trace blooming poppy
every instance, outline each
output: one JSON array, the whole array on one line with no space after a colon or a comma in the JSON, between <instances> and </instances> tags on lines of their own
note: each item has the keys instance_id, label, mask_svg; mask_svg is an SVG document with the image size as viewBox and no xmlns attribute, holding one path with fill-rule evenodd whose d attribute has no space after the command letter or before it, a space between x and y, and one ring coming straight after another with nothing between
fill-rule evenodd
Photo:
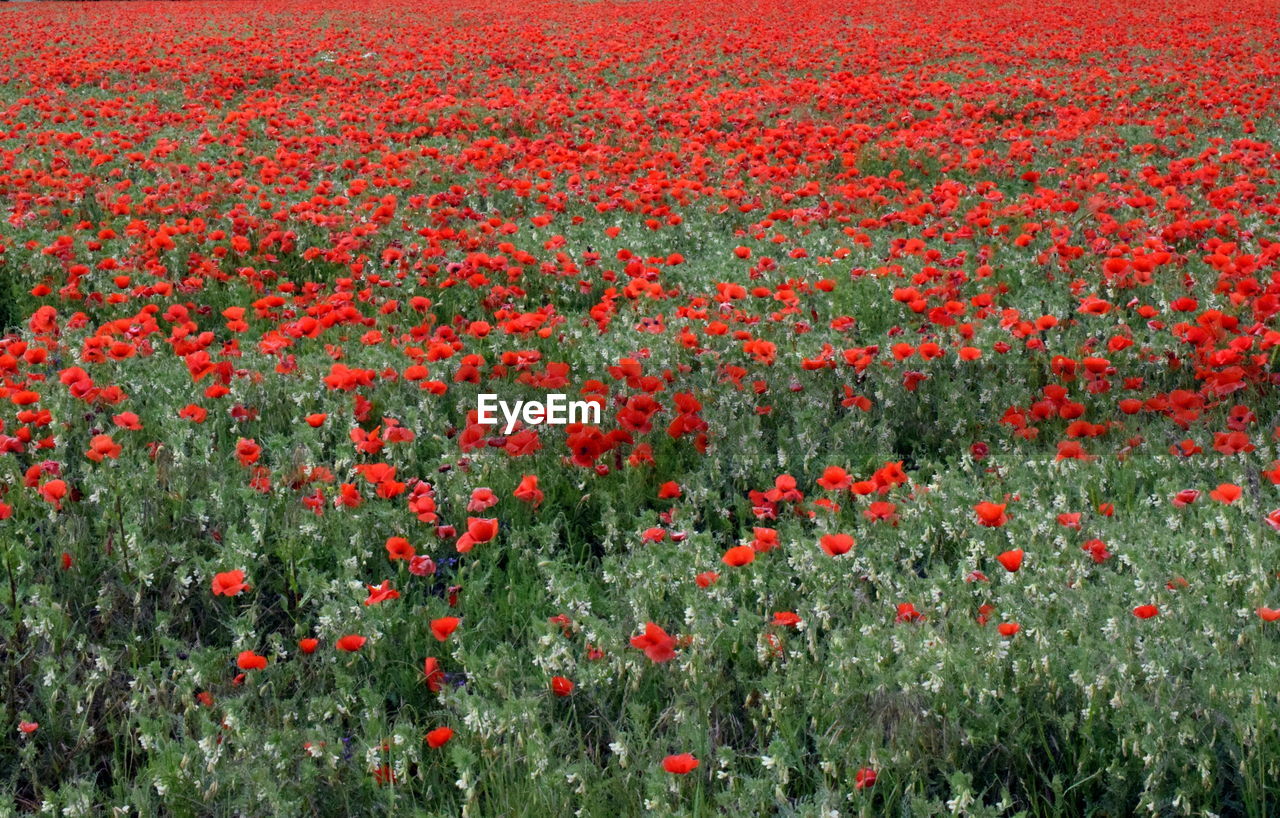
<instances>
[{"instance_id":1,"label":"blooming poppy","mask_svg":"<svg viewBox=\"0 0 1280 818\"><path fill-rule=\"evenodd\" d=\"M995 606L988 603L985 603L979 606L976 621L979 625L985 626L989 622L990 616L995 610Z\"/></svg>"},{"instance_id":2,"label":"blooming poppy","mask_svg":"<svg viewBox=\"0 0 1280 818\"><path fill-rule=\"evenodd\" d=\"M1024 553L1023 549L1013 549L1004 552L998 555L997 559L1004 568L1010 573L1017 572L1023 563Z\"/></svg>"},{"instance_id":3,"label":"blooming poppy","mask_svg":"<svg viewBox=\"0 0 1280 818\"><path fill-rule=\"evenodd\" d=\"M235 448L237 460L244 466L249 466L257 462L260 457L262 449L256 442L250 439L242 438L238 440Z\"/></svg>"},{"instance_id":4,"label":"blooming poppy","mask_svg":"<svg viewBox=\"0 0 1280 818\"><path fill-rule=\"evenodd\" d=\"M973 507L979 524L988 527L999 527L1004 525L1009 519L1005 512L1006 504L999 504L988 502L981 502Z\"/></svg>"},{"instance_id":5,"label":"blooming poppy","mask_svg":"<svg viewBox=\"0 0 1280 818\"><path fill-rule=\"evenodd\" d=\"M481 512L495 505L499 502L498 496L490 489L486 487L474 489L466 509L469 512Z\"/></svg>"},{"instance_id":6,"label":"blooming poppy","mask_svg":"<svg viewBox=\"0 0 1280 818\"><path fill-rule=\"evenodd\" d=\"M751 544L752 548L758 552L767 552L779 546L778 533L776 530L762 527L753 527L753 534L754 538Z\"/></svg>"},{"instance_id":7,"label":"blooming poppy","mask_svg":"<svg viewBox=\"0 0 1280 818\"><path fill-rule=\"evenodd\" d=\"M1199 490L1191 489L1185 489L1178 492L1174 497L1172 502L1175 507L1184 507L1193 503L1198 499L1201 493Z\"/></svg>"},{"instance_id":8,"label":"blooming poppy","mask_svg":"<svg viewBox=\"0 0 1280 818\"><path fill-rule=\"evenodd\" d=\"M430 627L433 635L438 641L445 642L460 624L461 619L457 617L443 617L432 620Z\"/></svg>"},{"instance_id":9,"label":"blooming poppy","mask_svg":"<svg viewBox=\"0 0 1280 818\"><path fill-rule=\"evenodd\" d=\"M434 749L442 747L453 738L454 732L450 727L443 726L434 729L428 732L425 737L428 746Z\"/></svg>"},{"instance_id":10,"label":"blooming poppy","mask_svg":"<svg viewBox=\"0 0 1280 818\"><path fill-rule=\"evenodd\" d=\"M897 613L895 621L899 623L923 621L926 619L925 615L918 611L913 603L907 602L897 604Z\"/></svg>"},{"instance_id":11,"label":"blooming poppy","mask_svg":"<svg viewBox=\"0 0 1280 818\"><path fill-rule=\"evenodd\" d=\"M655 624L650 622L646 624L644 634L630 638L630 643L634 648L642 649L649 659L657 663L663 663L675 658L676 640Z\"/></svg>"},{"instance_id":12,"label":"blooming poppy","mask_svg":"<svg viewBox=\"0 0 1280 818\"><path fill-rule=\"evenodd\" d=\"M1095 538L1089 540L1082 544L1082 550L1089 554L1095 563L1101 564L1112 556L1107 547L1104 541Z\"/></svg>"},{"instance_id":13,"label":"blooming poppy","mask_svg":"<svg viewBox=\"0 0 1280 818\"><path fill-rule=\"evenodd\" d=\"M409 560L413 558L416 552L414 548L405 537L394 536L387 538L385 546L390 560L394 561L399 560Z\"/></svg>"},{"instance_id":14,"label":"blooming poppy","mask_svg":"<svg viewBox=\"0 0 1280 818\"><path fill-rule=\"evenodd\" d=\"M669 755L665 757L662 763L664 770L671 774L680 775L685 775L691 772L699 766L700 761L691 754L687 753L675 755Z\"/></svg>"},{"instance_id":15,"label":"blooming poppy","mask_svg":"<svg viewBox=\"0 0 1280 818\"><path fill-rule=\"evenodd\" d=\"M836 491L848 489L852 482L852 480L844 468L836 466L830 466L825 469L823 475L816 481L820 486L829 491Z\"/></svg>"},{"instance_id":16,"label":"blooming poppy","mask_svg":"<svg viewBox=\"0 0 1280 818\"><path fill-rule=\"evenodd\" d=\"M117 427L133 431L139 431L143 428L139 416L132 412L123 412L113 416L113 422Z\"/></svg>"},{"instance_id":17,"label":"blooming poppy","mask_svg":"<svg viewBox=\"0 0 1280 818\"><path fill-rule=\"evenodd\" d=\"M367 641L367 638L361 635L354 634L350 634L339 638L336 642L335 645L338 650L346 652L355 652L361 649Z\"/></svg>"},{"instance_id":18,"label":"blooming poppy","mask_svg":"<svg viewBox=\"0 0 1280 818\"><path fill-rule=\"evenodd\" d=\"M467 521L467 532L460 537L456 544L456 548L459 553L467 553L477 544L481 544L493 540L498 531L498 520L490 518L479 518L469 517Z\"/></svg>"},{"instance_id":19,"label":"blooming poppy","mask_svg":"<svg viewBox=\"0 0 1280 818\"><path fill-rule=\"evenodd\" d=\"M230 597L252 588L244 582L245 574L243 570L236 569L234 570L215 574L212 581L212 592L215 597L221 595Z\"/></svg>"},{"instance_id":20,"label":"blooming poppy","mask_svg":"<svg viewBox=\"0 0 1280 818\"><path fill-rule=\"evenodd\" d=\"M315 638L304 638L298 641L298 647L303 654L313 654L316 650L319 644L319 640Z\"/></svg>"},{"instance_id":21,"label":"blooming poppy","mask_svg":"<svg viewBox=\"0 0 1280 818\"><path fill-rule=\"evenodd\" d=\"M259 670L264 669L268 663L267 657L256 654L252 651L247 650L239 653L237 657L237 666L242 670Z\"/></svg>"},{"instance_id":22,"label":"blooming poppy","mask_svg":"<svg viewBox=\"0 0 1280 818\"><path fill-rule=\"evenodd\" d=\"M434 657L427 657L424 662L424 679L430 691L437 694L442 688L445 676L444 671L441 669L439 661Z\"/></svg>"},{"instance_id":23,"label":"blooming poppy","mask_svg":"<svg viewBox=\"0 0 1280 818\"><path fill-rule=\"evenodd\" d=\"M791 627L798 625L802 620L798 615L790 611L775 612L771 624L778 626Z\"/></svg>"},{"instance_id":24,"label":"blooming poppy","mask_svg":"<svg viewBox=\"0 0 1280 818\"><path fill-rule=\"evenodd\" d=\"M1152 604L1145 604L1133 608L1133 615L1140 619L1148 619L1156 616L1159 612L1157 606Z\"/></svg>"},{"instance_id":25,"label":"blooming poppy","mask_svg":"<svg viewBox=\"0 0 1280 818\"><path fill-rule=\"evenodd\" d=\"M99 434L90 439L90 447L86 454L87 458L95 462L101 462L105 459L117 459L123 448L109 435Z\"/></svg>"},{"instance_id":26,"label":"blooming poppy","mask_svg":"<svg viewBox=\"0 0 1280 818\"><path fill-rule=\"evenodd\" d=\"M520 483L514 491L513 496L520 501L530 504L533 508L537 508L542 502L544 498L544 493L538 488L538 479L536 475L529 474L523 476Z\"/></svg>"},{"instance_id":27,"label":"blooming poppy","mask_svg":"<svg viewBox=\"0 0 1280 818\"><path fill-rule=\"evenodd\" d=\"M42 499L47 503L54 506L56 510L61 510L62 506L62 500L67 496L68 490L67 484L62 479L53 479L41 485L39 489Z\"/></svg>"},{"instance_id":28,"label":"blooming poppy","mask_svg":"<svg viewBox=\"0 0 1280 818\"><path fill-rule=\"evenodd\" d=\"M1209 496L1213 499L1224 504L1233 504L1241 497L1242 493L1241 487L1228 483L1222 483L1215 489L1209 492Z\"/></svg>"},{"instance_id":29,"label":"blooming poppy","mask_svg":"<svg viewBox=\"0 0 1280 818\"><path fill-rule=\"evenodd\" d=\"M1280 509L1275 509L1268 513L1263 519L1266 524L1273 529L1280 532Z\"/></svg>"},{"instance_id":30,"label":"blooming poppy","mask_svg":"<svg viewBox=\"0 0 1280 818\"><path fill-rule=\"evenodd\" d=\"M899 518L897 512L897 505L891 502L879 501L875 501L870 504L863 514L866 518L874 522L887 522L894 526L898 526Z\"/></svg>"},{"instance_id":31,"label":"blooming poppy","mask_svg":"<svg viewBox=\"0 0 1280 818\"><path fill-rule=\"evenodd\" d=\"M727 550L721 560L727 565L734 567L741 567L751 563L755 559L756 553L752 547L748 546L736 546Z\"/></svg>"},{"instance_id":32,"label":"blooming poppy","mask_svg":"<svg viewBox=\"0 0 1280 818\"><path fill-rule=\"evenodd\" d=\"M1077 512L1073 513L1062 513L1057 516L1057 524L1077 531L1081 529L1081 514Z\"/></svg>"},{"instance_id":33,"label":"blooming poppy","mask_svg":"<svg viewBox=\"0 0 1280 818\"><path fill-rule=\"evenodd\" d=\"M567 678L562 676L553 676L550 683L550 688L553 694L559 697L566 697L572 694L575 684Z\"/></svg>"},{"instance_id":34,"label":"blooming poppy","mask_svg":"<svg viewBox=\"0 0 1280 818\"><path fill-rule=\"evenodd\" d=\"M423 555L415 555L409 559L409 569L410 573L416 576L429 576L435 573L437 569L435 562L430 557Z\"/></svg>"},{"instance_id":35,"label":"blooming poppy","mask_svg":"<svg viewBox=\"0 0 1280 818\"><path fill-rule=\"evenodd\" d=\"M370 606L390 600L398 599L400 596L399 592L390 587L390 580L385 580L378 586L370 585L366 585L368 596L364 601L364 606Z\"/></svg>"},{"instance_id":36,"label":"blooming poppy","mask_svg":"<svg viewBox=\"0 0 1280 818\"><path fill-rule=\"evenodd\" d=\"M847 534L838 533L820 536L819 544L822 550L827 554L834 557L842 555L850 551L855 546L855 541L853 537Z\"/></svg>"}]
</instances>

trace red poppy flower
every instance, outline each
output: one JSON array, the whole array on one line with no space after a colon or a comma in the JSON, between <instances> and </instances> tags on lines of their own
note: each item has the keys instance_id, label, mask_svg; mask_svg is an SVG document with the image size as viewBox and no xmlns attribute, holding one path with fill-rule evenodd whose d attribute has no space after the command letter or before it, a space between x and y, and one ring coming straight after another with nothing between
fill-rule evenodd
<instances>
[{"instance_id":1,"label":"red poppy flower","mask_svg":"<svg viewBox=\"0 0 1280 818\"><path fill-rule=\"evenodd\" d=\"M449 727L444 726L433 729L425 735L425 739L429 747L434 749L442 747L452 739L454 735L454 731Z\"/></svg>"},{"instance_id":2,"label":"red poppy flower","mask_svg":"<svg viewBox=\"0 0 1280 818\"><path fill-rule=\"evenodd\" d=\"M411 560L415 555L415 549L405 537L394 536L388 538L385 546L390 560L394 561L399 560Z\"/></svg>"},{"instance_id":3,"label":"red poppy flower","mask_svg":"<svg viewBox=\"0 0 1280 818\"><path fill-rule=\"evenodd\" d=\"M642 649L649 659L657 663L663 663L675 658L676 640L670 636L659 626L651 622L646 624L644 634L630 638L630 643L634 648Z\"/></svg>"},{"instance_id":4,"label":"red poppy flower","mask_svg":"<svg viewBox=\"0 0 1280 818\"><path fill-rule=\"evenodd\" d=\"M566 697L572 694L575 684L570 680L562 676L553 676L550 683L550 688L553 694L559 697Z\"/></svg>"},{"instance_id":5,"label":"red poppy flower","mask_svg":"<svg viewBox=\"0 0 1280 818\"><path fill-rule=\"evenodd\" d=\"M364 606L370 606L390 600L398 599L400 596L399 592L390 587L390 580L385 580L379 586L366 585L369 596L364 601Z\"/></svg>"},{"instance_id":6,"label":"red poppy flower","mask_svg":"<svg viewBox=\"0 0 1280 818\"><path fill-rule=\"evenodd\" d=\"M237 659L237 666L242 670L259 670L264 669L268 663L267 657L256 654L252 651L246 650L238 654Z\"/></svg>"},{"instance_id":7,"label":"red poppy flower","mask_svg":"<svg viewBox=\"0 0 1280 818\"><path fill-rule=\"evenodd\" d=\"M988 502L982 502L973 507L979 524L988 527L999 527L1004 525L1009 519L1005 512L1006 504L999 504Z\"/></svg>"},{"instance_id":8,"label":"red poppy flower","mask_svg":"<svg viewBox=\"0 0 1280 818\"><path fill-rule=\"evenodd\" d=\"M779 546L778 536L778 532L773 529L760 527L753 527L753 534L754 538L751 544L752 548L758 552L767 552Z\"/></svg>"},{"instance_id":9,"label":"red poppy flower","mask_svg":"<svg viewBox=\"0 0 1280 818\"><path fill-rule=\"evenodd\" d=\"M110 435L100 434L90 439L90 447L86 454L89 459L95 462L101 462L105 459L117 459L121 453L122 449L121 445L115 442Z\"/></svg>"},{"instance_id":10,"label":"red poppy flower","mask_svg":"<svg viewBox=\"0 0 1280 818\"><path fill-rule=\"evenodd\" d=\"M257 462L261 454L261 448L254 440L241 438L237 441L236 448L236 456L241 465L248 466Z\"/></svg>"},{"instance_id":11,"label":"red poppy flower","mask_svg":"<svg viewBox=\"0 0 1280 818\"><path fill-rule=\"evenodd\" d=\"M1113 555L1109 552L1104 541L1095 538L1087 541L1082 545L1082 550L1089 554L1095 563L1101 564Z\"/></svg>"},{"instance_id":12,"label":"red poppy flower","mask_svg":"<svg viewBox=\"0 0 1280 818\"><path fill-rule=\"evenodd\" d=\"M1010 573L1017 572L1021 567L1024 557L1024 551L1021 549L1013 549L1002 553L997 556L997 559L1004 568Z\"/></svg>"},{"instance_id":13,"label":"red poppy flower","mask_svg":"<svg viewBox=\"0 0 1280 818\"><path fill-rule=\"evenodd\" d=\"M1234 504L1242 495L1242 490L1239 486L1228 483L1222 483L1215 489L1209 492L1209 496L1213 499L1224 504Z\"/></svg>"},{"instance_id":14,"label":"red poppy flower","mask_svg":"<svg viewBox=\"0 0 1280 818\"><path fill-rule=\"evenodd\" d=\"M62 507L62 500L67 496L68 490L67 484L62 479L53 479L41 485L39 491L43 500L53 506L59 511Z\"/></svg>"},{"instance_id":15,"label":"red poppy flower","mask_svg":"<svg viewBox=\"0 0 1280 818\"><path fill-rule=\"evenodd\" d=\"M117 427L133 431L139 431L143 428L139 416L132 412L123 412L113 416L113 422Z\"/></svg>"},{"instance_id":16,"label":"red poppy flower","mask_svg":"<svg viewBox=\"0 0 1280 818\"><path fill-rule=\"evenodd\" d=\"M427 657L424 662L424 678L429 690L433 693L438 693L442 688L444 680L444 671L441 669L439 661L434 657Z\"/></svg>"},{"instance_id":17,"label":"red poppy flower","mask_svg":"<svg viewBox=\"0 0 1280 818\"><path fill-rule=\"evenodd\" d=\"M897 505L891 502L879 501L875 501L870 504L863 514L866 518L874 522L887 522L894 526L898 526L899 518L897 512Z\"/></svg>"},{"instance_id":18,"label":"red poppy flower","mask_svg":"<svg viewBox=\"0 0 1280 818\"><path fill-rule=\"evenodd\" d=\"M1264 521L1268 526L1277 531L1280 532L1280 509L1275 509L1269 513L1264 517Z\"/></svg>"},{"instance_id":19,"label":"red poppy flower","mask_svg":"<svg viewBox=\"0 0 1280 818\"><path fill-rule=\"evenodd\" d=\"M442 642L447 640L460 624L461 619L457 617L443 617L432 620L430 627L433 635L437 640Z\"/></svg>"},{"instance_id":20,"label":"red poppy flower","mask_svg":"<svg viewBox=\"0 0 1280 818\"><path fill-rule=\"evenodd\" d=\"M1082 515L1078 512L1074 513L1062 513L1057 516L1057 521L1059 525L1075 530L1081 530L1081 525L1080 521Z\"/></svg>"},{"instance_id":21,"label":"red poppy flower","mask_svg":"<svg viewBox=\"0 0 1280 818\"><path fill-rule=\"evenodd\" d=\"M467 553L477 544L485 543L494 539L498 531L498 519L477 518L469 517L467 521L467 532L461 536L457 542L456 546L458 553Z\"/></svg>"},{"instance_id":22,"label":"red poppy flower","mask_svg":"<svg viewBox=\"0 0 1280 818\"><path fill-rule=\"evenodd\" d=\"M819 543L822 550L827 554L834 557L842 555L850 551L855 546L855 541L853 537L847 534L837 533L839 534L830 534L820 537Z\"/></svg>"},{"instance_id":23,"label":"red poppy flower","mask_svg":"<svg viewBox=\"0 0 1280 818\"><path fill-rule=\"evenodd\" d=\"M734 567L741 567L751 563L755 559L756 551L750 546L736 546L727 550L721 560L727 565Z\"/></svg>"},{"instance_id":24,"label":"red poppy flower","mask_svg":"<svg viewBox=\"0 0 1280 818\"><path fill-rule=\"evenodd\" d=\"M1017 623L1002 623L997 626L997 630L1002 637L1009 638L1016 634L1020 629L1020 625Z\"/></svg>"},{"instance_id":25,"label":"red poppy flower","mask_svg":"<svg viewBox=\"0 0 1280 818\"><path fill-rule=\"evenodd\" d=\"M230 597L252 588L244 582L245 578L244 570L236 569L229 571L215 574L212 581L212 592L214 596L222 595Z\"/></svg>"},{"instance_id":26,"label":"red poppy flower","mask_svg":"<svg viewBox=\"0 0 1280 818\"><path fill-rule=\"evenodd\" d=\"M877 777L876 771L870 768L865 767L858 770L855 776L855 790L859 791L871 787L876 783Z\"/></svg>"},{"instance_id":27,"label":"red poppy flower","mask_svg":"<svg viewBox=\"0 0 1280 818\"><path fill-rule=\"evenodd\" d=\"M366 637L355 634L349 634L338 639L335 644L336 648L341 651L348 652L355 652L361 649L367 641Z\"/></svg>"},{"instance_id":28,"label":"red poppy flower","mask_svg":"<svg viewBox=\"0 0 1280 818\"><path fill-rule=\"evenodd\" d=\"M680 775L685 775L691 772L699 766L700 762L692 754L686 753L676 755L669 755L665 757L662 763L664 770L671 774Z\"/></svg>"},{"instance_id":29,"label":"red poppy flower","mask_svg":"<svg viewBox=\"0 0 1280 818\"><path fill-rule=\"evenodd\" d=\"M520 483L514 491L513 496L520 501L528 503L536 508L541 504L544 498L544 494L538 487L538 480L537 475L523 475Z\"/></svg>"},{"instance_id":30,"label":"red poppy flower","mask_svg":"<svg viewBox=\"0 0 1280 818\"><path fill-rule=\"evenodd\" d=\"M897 604L897 613L895 621L899 623L910 622L924 621L927 617L917 610L913 603L906 602Z\"/></svg>"},{"instance_id":31,"label":"red poppy flower","mask_svg":"<svg viewBox=\"0 0 1280 818\"><path fill-rule=\"evenodd\" d=\"M316 650L319 644L319 640L315 638L304 638L298 641L298 647L303 654L313 654Z\"/></svg>"},{"instance_id":32,"label":"red poppy flower","mask_svg":"<svg viewBox=\"0 0 1280 818\"><path fill-rule=\"evenodd\" d=\"M500 501L495 493L487 487L475 489L472 494L467 506L467 512L482 512L496 504Z\"/></svg>"},{"instance_id":33,"label":"red poppy flower","mask_svg":"<svg viewBox=\"0 0 1280 818\"><path fill-rule=\"evenodd\" d=\"M829 491L839 491L844 490L850 487L852 480L844 468L836 466L830 466L825 469L823 475L816 481L820 486Z\"/></svg>"},{"instance_id":34,"label":"red poppy flower","mask_svg":"<svg viewBox=\"0 0 1280 818\"><path fill-rule=\"evenodd\" d=\"M1178 492L1173 499L1172 502L1175 507L1184 507L1193 503L1198 499L1201 493L1199 490L1191 489L1185 489Z\"/></svg>"},{"instance_id":35,"label":"red poppy flower","mask_svg":"<svg viewBox=\"0 0 1280 818\"><path fill-rule=\"evenodd\" d=\"M990 616L995 610L995 606L988 603L985 603L979 606L976 621L979 625L985 626L989 622Z\"/></svg>"},{"instance_id":36,"label":"red poppy flower","mask_svg":"<svg viewBox=\"0 0 1280 818\"><path fill-rule=\"evenodd\" d=\"M1145 604L1133 608L1133 615L1140 619L1148 619L1157 616L1159 611L1156 605L1150 604Z\"/></svg>"}]
</instances>

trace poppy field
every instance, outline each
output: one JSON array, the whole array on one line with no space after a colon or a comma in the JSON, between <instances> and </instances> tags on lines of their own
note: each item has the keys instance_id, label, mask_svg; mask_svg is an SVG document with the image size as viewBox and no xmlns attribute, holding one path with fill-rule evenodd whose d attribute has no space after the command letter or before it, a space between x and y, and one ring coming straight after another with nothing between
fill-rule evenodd
<instances>
[{"instance_id":1,"label":"poppy field","mask_svg":"<svg viewBox=\"0 0 1280 818\"><path fill-rule=\"evenodd\" d=\"M27 3L0 14L0 815L852 816L1280 815L1280 42L1273 0L1219 7L1182 0L921 1L511 0L269 0L259 3ZM599 406L599 423L480 422L479 396Z\"/></svg>"}]
</instances>

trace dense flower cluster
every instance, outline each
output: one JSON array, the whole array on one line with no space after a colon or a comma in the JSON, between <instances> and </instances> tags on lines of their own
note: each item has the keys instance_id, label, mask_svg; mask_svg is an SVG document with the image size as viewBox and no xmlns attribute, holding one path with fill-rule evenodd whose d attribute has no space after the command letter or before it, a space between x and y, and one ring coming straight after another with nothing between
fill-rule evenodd
<instances>
[{"instance_id":1,"label":"dense flower cluster","mask_svg":"<svg viewBox=\"0 0 1280 818\"><path fill-rule=\"evenodd\" d=\"M472 815L807 814L1266 814L1280 798L1280 622L1280 94L1272 0L1219 9L1172 0L1027 3L637 3L271 2L250 4L41 4L6 11L0 84L0 420L0 804L52 812L298 814L335 809ZM517 402L562 393L600 407L600 422L549 426L480 422L479 393Z\"/></svg>"}]
</instances>

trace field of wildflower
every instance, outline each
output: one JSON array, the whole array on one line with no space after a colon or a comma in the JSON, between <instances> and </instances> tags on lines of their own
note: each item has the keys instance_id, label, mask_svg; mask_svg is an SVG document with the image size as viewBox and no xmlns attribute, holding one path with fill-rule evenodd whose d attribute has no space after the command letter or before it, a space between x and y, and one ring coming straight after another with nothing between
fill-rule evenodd
<instances>
[{"instance_id":1,"label":"field of wildflower","mask_svg":"<svg viewBox=\"0 0 1280 818\"><path fill-rule=\"evenodd\" d=\"M4 4L0 26L0 815L138 816L397 815L450 816L1274 816L1280 813L1280 45L1276 0L1000 1L690 0L269 0L262 2ZM600 424L501 426L475 414L481 393L515 402L560 393L601 406Z\"/></svg>"}]
</instances>

